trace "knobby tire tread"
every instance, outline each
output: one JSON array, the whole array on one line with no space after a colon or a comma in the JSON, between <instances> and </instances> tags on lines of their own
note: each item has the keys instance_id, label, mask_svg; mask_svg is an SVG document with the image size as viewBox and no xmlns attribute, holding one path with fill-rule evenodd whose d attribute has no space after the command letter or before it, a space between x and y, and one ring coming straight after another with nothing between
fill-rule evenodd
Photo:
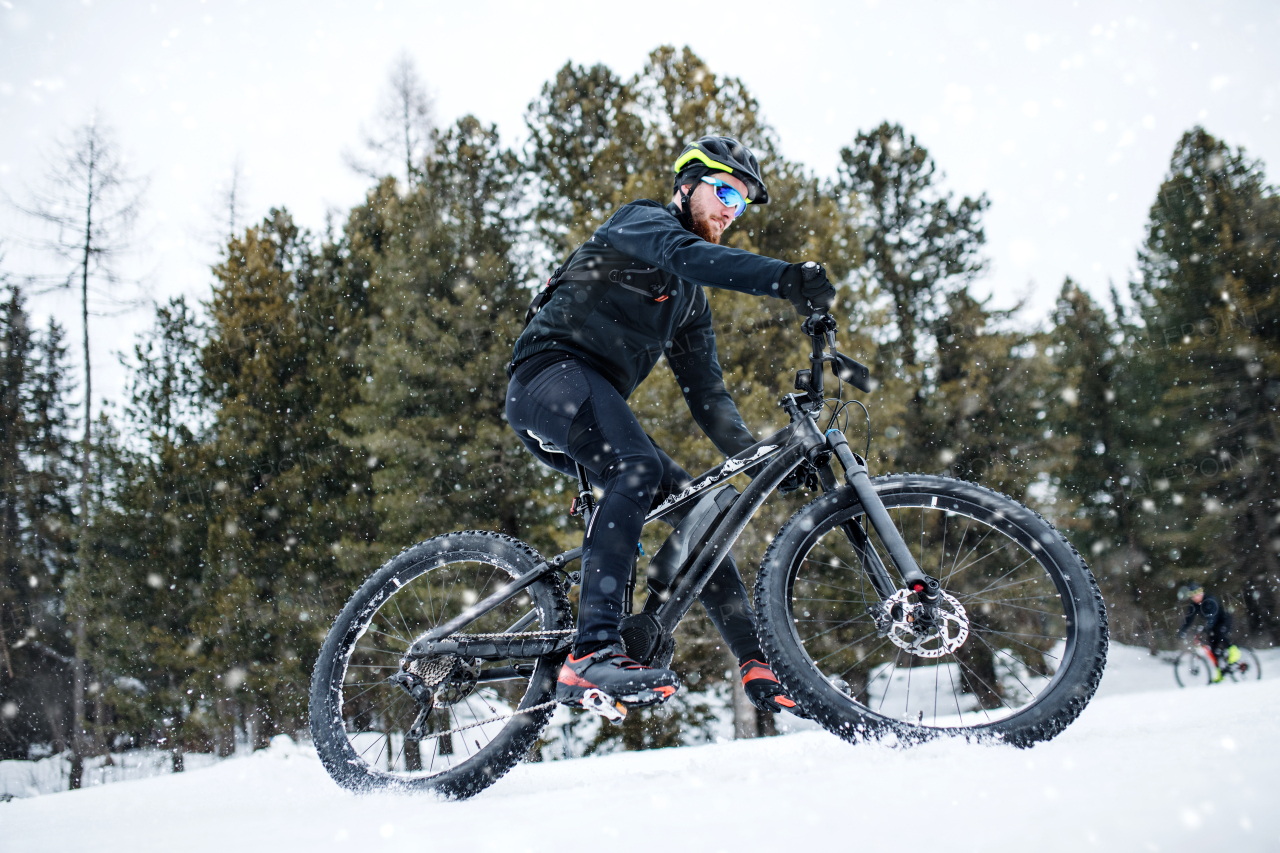
<instances>
[{"instance_id":1,"label":"knobby tire tread","mask_svg":"<svg viewBox=\"0 0 1280 853\"><path fill-rule=\"evenodd\" d=\"M916 479L932 481L954 490L972 489L990 500L1007 502L1021 508L1051 532L1081 568L1088 589L1077 609L1091 603L1096 611L1098 636L1094 650L1078 649L1076 654L1093 655L1082 674L1077 670L1074 684L1057 685L1049 698L1058 704L1045 719L1029 724L1017 724L1022 711L989 725L968 729L933 729L886 719L868 711L852 710L858 723L850 725L847 707L832 712L825 697L797 674L810 667L803 649L797 654L788 641L779 641L779 634L790 630L791 624L780 624L771 604L778 606L789 623L789 590L780 596L777 587L789 572L796 555L780 553L793 544L790 534L807 519L824 510L820 503L831 501L825 515L848 508L845 504L837 507L832 497L852 491L846 486L820 496L797 511L784 525L766 550L755 586L754 595L763 649L787 694L827 730L853 743L893 736L903 744L919 743L949 734L972 740L996 739L1023 748L1055 737L1079 716L1097 690L1105 668L1109 635L1106 608L1098 584L1082 555L1061 532L1035 510L989 487L943 475L919 474L889 474L870 479L877 492L886 487Z\"/></svg>"},{"instance_id":2,"label":"knobby tire tread","mask_svg":"<svg viewBox=\"0 0 1280 853\"><path fill-rule=\"evenodd\" d=\"M332 778L341 786L360 794L386 789L410 792L430 791L451 799L463 799L477 794L500 779L530 752L555 709L547 708L510 719L495 739L481 750L485 759L473 758L439 774L427 777L400 778L353 759L341 718L341 709L333 709L334 667L345 668L344 647L354 626L367 613L370 620L383 601L373 601L379 592L393 583L393 579L420 565L427 566L412 576L416 578L433 568L428 564L446 554L471 554L490 557L530 570L545 561L535 548L513 537L492 531L468 530L439 535L406 549L388 561L364 583L349 600L326 637L314 668L310 698L311 733L318 755ZM538 591L549 595L552 609L548 630L570 627L571 608L563 586L554 575L530 585L524 592ZM555 696L555 675L561 661L542 657L520 705L539 705Z\"/></svg>"}]
</instances>

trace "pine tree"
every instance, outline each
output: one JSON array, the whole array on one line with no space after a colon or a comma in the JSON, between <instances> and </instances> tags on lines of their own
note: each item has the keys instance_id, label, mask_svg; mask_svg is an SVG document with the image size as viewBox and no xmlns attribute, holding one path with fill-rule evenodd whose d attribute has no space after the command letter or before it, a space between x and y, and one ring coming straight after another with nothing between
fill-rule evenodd
<instances>
[{"instance_id":1,"label":"pine tree","mask_svg":"<svg viewBox=\"0 0 1280 853\"><path fill-rule=\"evenodd\" d=\"M985 196L956 200L939 186L941 176L929 152L900 126L885 123L871 131L857 135L852 146L842 150L838 179L839 198L857 225L868 263L861 269L872 298L878 298L892 318L892 336L881 344L875 367L882 384L876 401L892 425L882 445L882 457L895 470L936 470L939 452L955 453L953 446L939 441L926 408L930 387L938 381L928 370L935 360L936 330L958 327L974 318L951 316L958 305L968 305L972 300L962 296L959 303L948 302L982 272L986 265L980 254L986 239L980 218L989 205ZM986 329L985 321L978 321L973 329Z\"/></svg>"},{"instance_id":2,"label":"pine tree","mask_svg":"<svg viewBox=\"0 0 1280 853\"><path fill-rule=\"evenodd\" d=\"M155 326L135 347L131 363L130 398L124 413L132 441L104 439L100 454L111 474L103 479L111 488L94 520L93 537L97 555L84 596L95 670L100 672L102 704L112 717L109 738L130 743L160 745L172 751L174 771L183 769L183 754L191 749L202 751L227 725L204 695L215 696L197 623L208 606L204 554L210 517L207 495L206 455L196 433L202 419L199 370L200 329L184 299L176 299L158 308ZM98 725L102 731L107 721L99 714Z\"/></svg>"},{"instance_id":3,"label":"pine tree","mask_svg":"<svg viewBox=\"0 0 1280 853\"><path fill-rule=\"evenodd\" d=\"M761 162L763 180L771 184L776 145L772 132L757 119L758 103L739 79L719 77L688 47L678 50L667 45L651 52L641 72L625 82L603 64L587 68L567 64L544 87L525 115L530 135L528 167L535 185L534 219L550 253L559 259L585 240L622 205L642 197L667 202L672 194L672 164L687 143L706 134L732 135L754 150Z\"/></svg>"},{"instance_id":4,"label":"pine tree","mask_svg":"<svg viewBox=\"0 0 1280 853\"><path fill-rule=\"evenodd\" d=\"M422 180L409 195L400 198L386 182L352 216L349 231L353 260L368 267L371 331L359 357L367 378L346 418L375 468L374 481L381 536L369 560L389 555L427 535L465 528L491 528L547 546L546 513L530 501L531 487L544 479L504 421L505 368L527 304L521 271L515 260L515 225L511 217L518 171L512 154L501 147L495 130L468 116L439 136Z\"/></svg>"},{"instance_id":5,"label":"pine tree","mask_svg":"<svg viewBox=\"0 0 1280 853\"><path fill-rule=\"evenodd\" d=\"M1041 390L1047 384L1050 364L1035 344L1034 336L1013 328L1012 316L1017 309L995 310L973 296L967 285L947 295L943 314L933 323L931 346L934 364L928 371L921 413L927 432L913 436L911 450L928 470L936 470L1007 492L1022 501L1029 501L1028 486L1047 477L1053 447L1034 414Z\"/></svg>"},{"instance_id":6,"label":"pine tree","mask_svg":"<svg viewBox=\"0 0 1280 853\"><path fill-rule=\"evenodd\" d=\"M349 567L340 556L349 544L364 545L373 534L368 497L370 471L367 456L348 447L341 414L357 393L358 373L353 361L355 344L363 333L358 317L364 288L342 271L341 247L317 247L284 211L277 211L229 245L226 259L214 269L217 281L209 308L209 332L199 360L205 396L213 408L207 459L211 519L204 551L204 587L210 600L199 621L203 670L245 709L258 747L276 733L305 729L308 674L324 632L324 615L336 612L355 585L351 571L367 574L368 566Z\"/></svg>"},{"instance_id":7,"label":"pine tree","mask_svg":"<svg viewBox=\"0 0 1280 853\"><path fill-rule=\"evenodd\" d=\"M25 708L19 678L27 675L22 657L15 662L11 646L15 641L21 644L30 625L30 578L39 584L27 545L26 490L29 478L24 453L30 434L28 400L33 343L20 290L13 288L0 308L0 570L4 582L0 586L0 642L3 646L3 669L6 681L4 714L0 718L4 758L24 757L22 746L31 740L38 723L34 708Z\"/></svg>"},{"instance_id":8,"label":"pine tree","mask_svg":"<svg viewBox=\"0 0 1280 853\"><path fill-rule=\"evenodd\" d=\"M1122 306L1113 293L1112 316L1071 280L1066 279L1057 301L1050 328L1040 342L1054 362L1053 374L1036 403L1037 415L1059 441L1059 452L1051 462L1055 522L1091 562L1107 602L1111 629L1115 635L1146 644L1155 642L1150 617L1142 602L1152 564L1139 506L1150 489L1150 470L1141 448L1151 430L1152 402L1142 389L1141 374L1150 369L1149 354L1137 349Z\"/></svg>"},{"instance_id":9,"label":"pine tree","mask_svg":"<svg viewBox=\"0 0 1280 853\"><path fill-rule=\"evenodd\" d=\"M66 586L74 569L74 519L70 499L75 447L69 434L67 367L61 329L53 322L43 334L30 329L21 293L15 286L0 307L0 572L0 720L0 756L24 759L31 744L51 742L60 753L72 743L70 672L72 648L66 633L65 606Z\"/></svg>"},{"instance_id":10,"label":"pine tree","mask_svg":"<svg viewBox=\"0 0 1280 853\"><path fill-rule=\"evenodd\" d=\"M1266 182L1263 166L1197 127L1185 134L1174 151L1169 174L1152 206L1147 238L1139 257L1141 276L1132 291L1148 335L1148 358L1155 367L1148 387L1162 428L1150 431L1145 452L1152 461L1153 494L1141 502L1151 546L1152 582L1164 586L1161 604L1170 608L1173 588L1182 576L1203 579L1246 613L1245 626L1256 635L1280 638L1280 532L1278 528L1280 451L1277 415L1280 363L1280 198Z\"/></svg>"}]
</instances>

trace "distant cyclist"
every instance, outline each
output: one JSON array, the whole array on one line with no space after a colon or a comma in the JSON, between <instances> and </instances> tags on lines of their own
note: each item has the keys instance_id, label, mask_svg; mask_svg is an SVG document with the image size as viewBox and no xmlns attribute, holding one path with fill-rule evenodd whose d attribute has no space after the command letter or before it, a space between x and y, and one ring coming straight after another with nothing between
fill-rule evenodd
<instances>
[{"instance_id":1,"label":"distant cyclist","mask_svg":"<svg viewBox=\"0 0 1280 853\"><path fill-rule=\"evenodd\" d=\"M1240 652L1237 646L1231 643L1229 637L1232 626L1232 618L1216 597L1206 594L1202 584L1189 580L1178 589L1177 600L1190 602L1182 625L1178 632L1178 637L1184 639L1198 618L1204 621L1206 641L1212 653L1213 682L1221 681L1223 677L1220 664L1233 664L1240 660Z\"/></svg>"}]
</instances>

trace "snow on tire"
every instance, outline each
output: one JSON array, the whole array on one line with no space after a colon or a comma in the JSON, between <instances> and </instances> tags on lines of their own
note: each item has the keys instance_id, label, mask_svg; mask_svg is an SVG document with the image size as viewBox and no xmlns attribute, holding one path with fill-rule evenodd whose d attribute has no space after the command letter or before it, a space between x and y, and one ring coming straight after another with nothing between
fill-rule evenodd
<instances>
[{"instance_id":1,"label":"snow on tire","mask_svg":"<svg viewBox=\"0 0 1280 853\"><path fill-rule=\"evenodd\" d=\"M528 678L455 685L438 691L421 740L406 737L419 713L419 706L402 687L386 679L397 672L404 651L415 638L542 563L536 550L510 537L487 531L465 531L436 537L408 549L384 565L355 593L336 620L323 645L313 673L310 702L311 732L319 757L332 778L342 786L360 792L384 789L431 791L458 798L472 796L498 780L532 749L552 712L556 675L563 655L539 658ZM540 580L464 629L468 633L500 633L532 609L539 615L526 630L563 631L570 627L570 607L555 576Z\"/></svg>"},{"instance_id":2,"label":"snow on tire","mask_svg":"<svg viewBox=\"0 0 1280 853\"><path fill-rule=\"evenodd\" d=\"M863 510L851 488L837 488L800 509L778 533L765 555L754 591L763 648L787 693L826 729L848 740L892 736L908 743L946 734L998 739L1021 747L1052 738L1078 716L1096 690L1106 661L1107 615L1094 578L1078 552L1042 517L1019 503L982 486L932 475L892 475L873 479L874 487L924 572L936 577L958 605L968 634L954 651L939 655L923 643L912 646L910 631L886 632L881 600L874 591L842 526L862 522ZM889 566L883 543L870 531L871 543Z\"/></svg>"}]
</instances>

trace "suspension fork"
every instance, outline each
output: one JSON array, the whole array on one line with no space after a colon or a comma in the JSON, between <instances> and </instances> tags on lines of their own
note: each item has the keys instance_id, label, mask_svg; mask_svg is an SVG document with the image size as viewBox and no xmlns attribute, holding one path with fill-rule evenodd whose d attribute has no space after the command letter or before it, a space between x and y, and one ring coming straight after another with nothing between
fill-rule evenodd
<instances>
[{"instance_id":1,"label":"suspension fork","mask_svg":"<svg viewBox=\"0 0 1280 853\"><path fill-rule=\"evenodd\" d=\"M846 437L838 430L829 430L826 436L827 445L840 462L845 472L846 483L854 490L864 510L865 516L884 544L905 586L917 594L928 615L932 615L940 596L940 583L935 579L925 574L918 565L871 483L865 462L850 449ZM851 521L842 526L863 563L877 592L883 600L893 593L892 585L884 566L870 544L866 531L858 524ZM888 589L881 589L882 583Z\"/></svg>"}]
</instances>

